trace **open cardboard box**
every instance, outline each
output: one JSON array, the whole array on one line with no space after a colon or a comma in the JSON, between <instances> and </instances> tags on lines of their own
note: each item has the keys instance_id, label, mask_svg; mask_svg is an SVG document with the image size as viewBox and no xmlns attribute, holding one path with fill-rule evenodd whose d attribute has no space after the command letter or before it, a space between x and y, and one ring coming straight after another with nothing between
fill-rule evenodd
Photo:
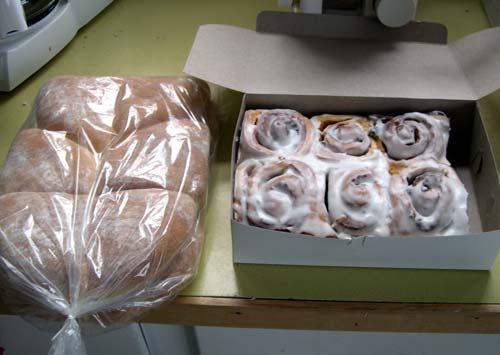
<instances>
[{"instance_id":1,"label":"open cardboard box","mask_svg":"<svg viewBox=\"0 0 500 355\"><path fill-rule=\"evenodd\" d=\"M469 191L468 210L471 229L470 235L425 237L358 237L351 241L321 238L269 230L236 222L230 212L233 243L233 258L235 263L405 268L459 269L490 270L500 249L500 184L494 157L477 103L478 99L500 88L500 28L486 30L446 45L446 30L438 24L413 23L401 29L388 29L370 19L317 15L277 13L261 13L257 22L257 32L224 25L205 25L200 27L185 67L185 72L208 81L245 93L234 137L231 174L233 179L237 154L240 124L245 110L259 108L289 108L297 110L309 117L321 113L384 114L439 110L446 112L452 122L447 156Z\"/></svg>"}]
</instances>

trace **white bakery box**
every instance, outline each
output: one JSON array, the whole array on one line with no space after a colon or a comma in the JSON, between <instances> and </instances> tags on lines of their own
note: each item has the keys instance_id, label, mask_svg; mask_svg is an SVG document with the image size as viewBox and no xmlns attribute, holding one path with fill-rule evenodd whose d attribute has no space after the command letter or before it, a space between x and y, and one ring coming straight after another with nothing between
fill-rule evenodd
<instances>
[{"instance_id":1,"label":"white bakery box","mask_svg":"<svg viewBox=\"0 0 500 355\"><path fill-rule=\"evenodd\" d=\"M450 118L451 130L447 156L464 183L469 194L468 207L471 234L458 236L414 237L360 237L350 240L327 239L264 229L236 222L230 210L234 263L399 268L464 269L487 270L492 268L500 248L500 188L498 172L480 111L476 100L500 88L500 28L488 29L446 45L446 29L441 25L415 22L399 29L388 29L369 19L339 16L264 12L257 18L257 31L222 25L203 25L199 29L184 70L189 74L219 85L245 93L234 137L231 174L233 179L243 112L248 109L291 108L309 116L322 113L352 114L423 112L438 110L446 112Z\"/></svg>"}]
</instances>

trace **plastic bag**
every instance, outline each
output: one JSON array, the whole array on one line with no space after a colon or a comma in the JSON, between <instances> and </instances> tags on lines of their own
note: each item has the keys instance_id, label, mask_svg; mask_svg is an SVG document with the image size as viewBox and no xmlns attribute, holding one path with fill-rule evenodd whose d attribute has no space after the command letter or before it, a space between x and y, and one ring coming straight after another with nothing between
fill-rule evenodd
<instances>
[{"instance_id":1,"label":"plastic bag","mask_svg":"<svg viewBox=\"0 0 500 355\"><path fill-rule=\"evenodd\" d=\"M211 108L209 87L202 81L185 77L128 78L62 76L50 80L40 90L30 118L13 142L0 175L0 264L4 302L16 313L49 321L65 323L53 339L51 354L85 354L80 329L96 323L105 328L135 319L153 306L173 298L195 273L203 240L203 218L207 192L209 165L213 145L208 124Z\"/></svg>"}]
</instances>

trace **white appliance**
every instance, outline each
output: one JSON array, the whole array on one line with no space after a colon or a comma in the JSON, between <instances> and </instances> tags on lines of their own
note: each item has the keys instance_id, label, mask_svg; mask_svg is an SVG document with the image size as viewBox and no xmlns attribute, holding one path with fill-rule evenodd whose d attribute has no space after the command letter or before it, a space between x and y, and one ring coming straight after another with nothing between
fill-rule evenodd
<instances>
[{"instance_id":1,"label":"white appliance","mask_svg":"<svg viewBox=\"0 0 500 355\"><path fill-rule=\"evenodd\" d=\"M113 0L0 0L0 91L8 91L12 90L39 69L67 45L75 35L77 31L107 6Z\"/></svg>"},{"instance_id":2,"label":"white appliance","mask_svg":"<svg viewBox=\"0 0 500 355\"><path fill-rule=\"evenodd\" d=\"M389 27L401 27L414 20L418 3L418 0L278 0L279 4L283 6L292 6L292 10L298 12L322 14L323 13L330 13L348 15L358 15L378 18L381 23Z\"/></svg>"}]
</instances>

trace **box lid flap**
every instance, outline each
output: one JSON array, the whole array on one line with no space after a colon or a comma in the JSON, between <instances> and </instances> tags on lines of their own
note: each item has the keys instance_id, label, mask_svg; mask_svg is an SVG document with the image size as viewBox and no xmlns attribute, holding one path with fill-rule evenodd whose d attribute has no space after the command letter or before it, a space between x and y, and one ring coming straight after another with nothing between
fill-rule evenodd
<instances>
[{"instance_id":1,"label":"box lid flap","mask_svg":"<svg viewBox=\"0 0 500 355\"><path fill-rule=\"evenodd\" d=\"M500 89L500 27L496 27L471 34L448 45L466 76L469 84L474 92L477 98L483 97L499 89Z\"/></svg>"},{"instance_id":2,"label":"box lid flap","mask_svg":"<svg viewBox=\"0 0 500 355\"><path fill-rule=\"evenodd\" d=\"M428 43L413 41L352 39L299 37L273 33L262 33L226 25L203 25L199 29L185 67L184 72L232 89L248 93L274 94L343 96L421 98L475 100L480 93L491 91L497 81L491 79L483 84L483 70L474 67L475 54L462 59L463 52L468 52L472 46L476 53L484 53L483 36L497 46L487 30L477 34L482 39L476 44L466 39L456 42L450 46L439 43ZM495 46L492 51L500 52ZM474 86L469 83L470 78Z\"/></svg>"}]
</instances>

